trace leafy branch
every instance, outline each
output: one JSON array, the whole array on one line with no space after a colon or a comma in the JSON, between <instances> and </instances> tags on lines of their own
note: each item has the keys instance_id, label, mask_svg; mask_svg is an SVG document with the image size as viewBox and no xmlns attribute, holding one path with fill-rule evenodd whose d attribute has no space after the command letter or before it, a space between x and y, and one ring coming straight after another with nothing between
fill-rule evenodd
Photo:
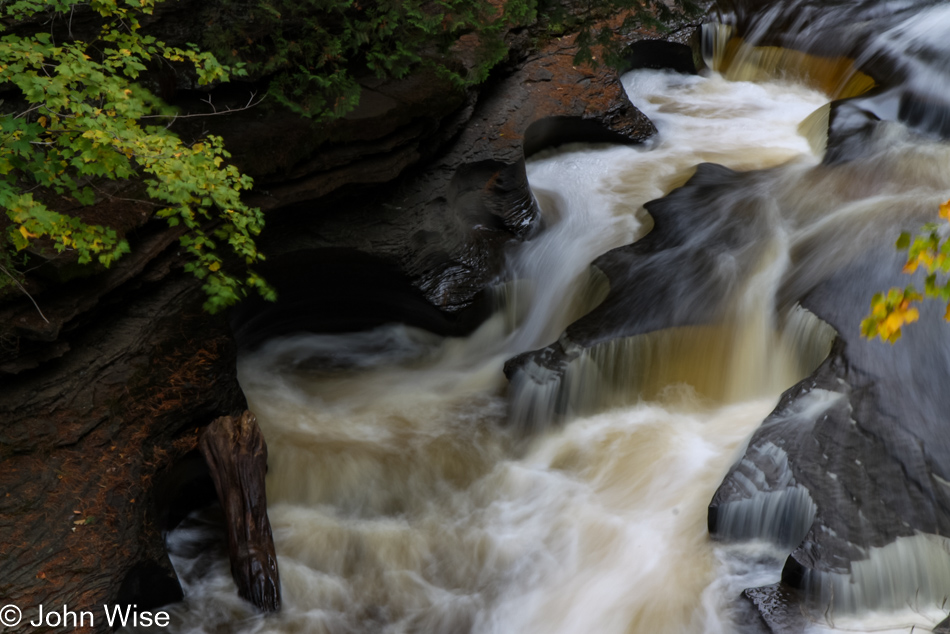
<instances>
[{"instance_id":1,"label":"leafy branch","mask_svg":"<svg viewBox=\"0 0 950 634\"><path fill-rule=\"evenodd\" d=\"M204 44L220 58L245 64L252 76L269 76L269 93L279 103L318 122L339 118L353 109L360 99L359 77L402 78L415 69L426 65L459 86L477 84L486 78L489 70L508 53L502 38L508 26L527 24L535 19L536 0L441 0L435 3L424 0L383 1L371 0L219 0L211 9ZM478 33L474 51L475 64L466 71L452 51L463 35Z\"/></svg>"},{"instance_id":2,"label":"leafy branch","mask_svg":"<svg viewBox=\"0 0 950 634\"><path fill-rule=\"evenodd\" d=\"M902 336L902 326L918 321L920 311L914 306L925 298L935 298L948 304L944 319L950 322L950 280L940 277L950 272L950 240L940 237L940 226L934 222L923 226L923 232L913 237L907 232L902 233L896 243L896 249L908 251L906 263L903 268L903 273L912 274L922 267L927 273L922 294L912 284L903 289L893 288L886 293L879 293L872 297L870 314L861 322L862 336L870 339L879 338L892 344ZM950 222L950 199L939 206L939 216Z\"/></svg>"},{"instance_id":3,"label":"leafy branch","mask_svg":"<svg viewBox=\"0 0 950 634\"><path fill-rule=\"evenodd\" d=\"M78 261L108 267L131 248L119 230L53 209L60 206L90 206L103 199L102 182L141 178L156 215L186 230L180 242L190 259L185 268L201 280L208 297L205 306L211 312L235 303L251 289L270 299L275 292L249 268L240 273L226 271L222 250L229 250L248 268L263 259L253 240L263 228L263 214L240 200L253 181L227 162L230 157L218 136L188 144L168 129L177 118L226 114L258 105L254 94L244 107L218 110L208 98L212 113L179 115L138 82L151 63L183 65L203 86L226 81L232 76L269 77L268 95L319 123L343 116L358 104L361 78L368 76L400 78L421 67L429 67L458 87L478 84L508 54L505 36L512 27L535 24L540 14L548 27L559 24L560 0L270 0L218 0L209 7L204 53L196 45L172 46L142 32L141 17L152 14L158 0L0 0L0 75L6 95L16 92L9 104L0 103L0 221L0 287L22 287L23 273L14 265L55 252L72 254ZM570 28L579 29L577 63L597 64L590 46L601 45L606 63L617 63L615 29L592 30L597 22L618 12L625 17L619 29L661 25L695 6L690 0L673 0L673 9L663 0L587 0L587 11L568 10ZM73 17L84 11L83 33L89 33L90 16L98 16L90 36L74 37ZM66 36L54 37L53 23L64 21Z\"/></svg>"},{"instance_id":4,"label":"leafy branch","mask_svg":"<svg viewBox=\"0 0 950 634\"><path fill-rule=\"evenodd\" d=\"M6 213L6 230L0 237L0 263L8 274L13 270L13 254L28 250L40 254L48 249L74 252L79 263L97 262L107 267L129 250L128 242L114 229L50 209L48 202L58 196L88 207L96 202L96 181L144 177L148 197L161 208L156 213L172 226L183 224L188 230L180 242L192 259L185 268L204 282L206 309L212 312L237 302L250 287L270 299L275 292L250 269L240 278L224 270L217 246L226 245L248 266L262 260L253 239L263 228L262 213L243 204L239 193L252 187L251 179L226 162L229 157L220 138L213 137L188 145L166 127L142 124L153 117L173 118L177 115L136 81L153 58L186 64L194 70L200 85L226 81L231 74L242 75L243 69L230 69L193 45L174 47L141 33L140 17L151 13L157 0L91 0L87 6L103 19L97 36L86 41L74 39L57 42L50 33L10 34L0 36L0 72L19 92L25 110L0 115L0 205ZM23 24L39 12L62 15L86 4L76 0L24 0L0 5L2 24ZM203 228L213 220L217 226L209 234ZM6 276L22 288L14 274ZM11 283L3 277L0 286Z\"/></svg>"}]
</instances>

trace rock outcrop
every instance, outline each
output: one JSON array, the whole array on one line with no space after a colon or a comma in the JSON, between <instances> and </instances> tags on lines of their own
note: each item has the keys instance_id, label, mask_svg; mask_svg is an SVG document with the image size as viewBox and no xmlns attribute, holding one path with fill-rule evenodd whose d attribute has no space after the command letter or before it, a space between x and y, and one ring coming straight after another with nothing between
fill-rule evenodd
<instances>
[{"instance_id":1,"label":"rock outcrop","mask_svg":"<svg viewBox=\"0 0 950 634\"><path fill-rule=\"evenodd\" d=\"M145 609L160 606L181 595L164 550L161 534L167 525L164 479L172 465L196 447L198 429L222 412L235 412L247 407L235 377L235 348L225 320L202 313L200 295L191 281L177 276L160 284L147 284L101 299L96 310L62 332L57 343L65 349L60 357L16 376L3 376L0 394L0 551L0 593L27 613L44 603L98 610L103 602L127 601Z\"/></svg>"}]
</instances>

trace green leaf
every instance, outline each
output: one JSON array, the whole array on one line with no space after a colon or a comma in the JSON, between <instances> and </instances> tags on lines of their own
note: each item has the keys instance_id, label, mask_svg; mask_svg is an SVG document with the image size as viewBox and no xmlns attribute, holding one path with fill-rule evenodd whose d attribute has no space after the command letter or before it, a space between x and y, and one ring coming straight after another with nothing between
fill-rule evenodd
<instances>
[{"instance_id":1,"label":"green leaf","mask_svg":"<svg viewBox=\"0 0 950 634\"><path fill-rule=\"evenodd\" d=\"M189 269L200 279L207 277L209 262L216 262L221 281L205 289L218 295L208 304L220 308L236 301L244 292L241 282L223 273L223 255L213 255L217 245L202 232L201 223L215 215L229 237L227 244L237 260L252 264L261 260L252 236L259 234L263 221L260 211L244 205L240 192L253 186L251 179L223 161L229 157L220 139L212 138L188 146L164 126L141 126L142 118L168 114L170 110L154 95L131 81L145 71L153 55L191 66L201 83L228 80L228 69L213 56L190 45L182 50L140 33L140 17L151 12L152 0L136 0L119 5L116 0L93 0L92 7L103 19L98 41L54 41L45 25L68 20L76 0L22 0L0 6L5 26L16 26L15 33L0 37L0 67L11 91L18 91L32 117L0 117L0 197L10 227L1 234L0 258L16 276L13 256L18 250L72 252L80 264L96 262L106 267L130 250L128 242L113 228L84 221L82 209L76 216L59 213L40 202L67 195L83 206L92 205L103 180L143 179L149 200L143 202L144 210L159 204L156 214L173 227L184 224L189 230L181 240L194 262L203 263ZM266 283L256 285L262 297L268 294ZM38 189L47 191L35 199L28 190ZM39 11L45 14L43 21L32 19Z\"/></svg>"}]
</instances>

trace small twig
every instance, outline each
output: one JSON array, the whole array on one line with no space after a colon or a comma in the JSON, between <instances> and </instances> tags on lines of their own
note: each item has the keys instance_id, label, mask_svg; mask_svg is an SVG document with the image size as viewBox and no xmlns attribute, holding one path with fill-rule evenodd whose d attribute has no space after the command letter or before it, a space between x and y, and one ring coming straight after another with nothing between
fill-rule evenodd
<instances>
[{"instance_id":1,"label":"small twig","mask_svg":"<svg viewBox=\"0 0 950 634\"><path fill-rule=\"evenodd\" d=\"M149 205L156 207L161 207L166 206L161 204L146 200L135 199L116 196L113 195L90 182L88 185L106 197L111 201L117 200Z\"/></svg>"},{"instance_id":2,"label":"small twig","mask_svg":"<svg viewBox=\"0 0 950 634\"><path fill-rule=\"evenodd\" d=\"M208 104L213 111L209 113L197 113L182 115L177 114L171 115L146 115L138 118L142 119L163 118L170 118L173 120L167 125L171 125L176 119L196 118L231 114L255 107L261 103L265 97L262 97L256 101L253 100L256 96L256 91L251 93L248 101L245 106L234 108L229 107L223 110L218 110L213 104L210 94L207 99L201 99L202 102Z\"/></svg>"},{"instance_id":3,"label":"small twig","mask_svg":"<svg viewBox=\"0 0 950 634\"><path fill-rule=\"evenodd\" d=\"M46 104L37 104L31 108L18 114L13 117L16 118L20 118L44 106Z\"/></svg>"},{"instance_id":4,"label":"small twig","mask_svg":"<svg viewBox=\"0 0 950 634\"><path fill-rule=\"evenodd\" d=\"M35 270L45 265L51 261L62 258L68 255L65 253L57 253L52 255L49 259L23 271L22 270L22 275L26 275ZM70 248L66 248L67 251L73 251L74 249Z\"/></svg>"},{"instance_id":5,"label":"small twig","mask_svg":"<svg viewBox=\"0 0 950 634\"><path fill-rule=\"evenodd\" d=\"M36 308L38 312L45 322L49 324L50 322L45 316L35 300L13 275L2 265L0 265L0 271L7 275L20 290L29 298Z\"/></svg>"},{"instance_id":6,"label":"small twig","mask_svg":"<svg viewBox=\"0 0 950 634\"><path fill-rule=\"evenodd\" d=\"M126 29L129 33L134 35L134 31L131 28L126 22L125 20L120 18L118 21L119 24Z\"/></svg>"}]
</instances>

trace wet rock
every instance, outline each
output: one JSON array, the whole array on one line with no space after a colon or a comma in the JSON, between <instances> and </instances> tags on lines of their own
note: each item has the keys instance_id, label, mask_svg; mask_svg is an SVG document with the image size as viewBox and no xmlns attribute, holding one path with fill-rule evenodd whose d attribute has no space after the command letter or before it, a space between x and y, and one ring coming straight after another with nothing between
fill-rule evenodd
<instances>
[{"instance_id":1,"label":"wet rock","mask_svg":"<svg viewBox=\"0 0 950 634\"><path fill-rule=\"evenodd\" d=\"M341 199L332 197L296 205L280 214L269 229L268 248L277 253L329 247L343 247L373 254L395 263L437 308L453 313L469 305L480 290L501 274L505 244L513 240L522 240L537 228L538 212L527 186L524 162L526 155L557 144L585 139L637 143L656 132L652 124L629 103L616 74L606 69L592 70L570 64L575 50L567 37L532 55L509 72L494 79L480 94L476 103L469 103L458 116L468 121L438 159L402 177L386 192L345 199L346 209L340 210Z\"/></svg>"},{"instance_id":2,"label":"wet rock","mask_svg":"<svg viewBox=\"0 0 950 634\"><path fill-rule=\"evenodd\" d=\"M654 39L646 39L631 43L624 51L624 68L630 70L643 68L666 69L685 74L696 74L698 63L694 40L696 36L685 30L681 32L685 37L676 38L686 42Z\"/></svg>"},{"instance_id":3,"label":"wet rock","mask_svg":"<svg viewBox=\"0 0 950 634\"><path fill-rule=\"evenodd\" d=\"M736 204L733 188L755 189L753 182L761 177L753 173L739 173L719 165L701 164L687 184L664 198L648 203L646 207L654 222L653 230L638 242L612 250L592 262L610 280L610 291L605 300L589 313L569 326L558 342L538 351L525 353L506 362L505 372L510 381L518 381L513 400L521 398L519 392L555 393L567 390L563 382L567 366L584 351L612 341L673 327L715 323L722 317L731 293L745 281L767 245L760 237L768 233L769 217L756 212L761 202L751 195ZM567 414L567 400L560 399L562 407L554 413L559 416ZM517 423L533 427L542 421L522 420ZM585 410L574 403L573 414Z\"/></svg>"},{"instance_id":4,"label":"wet rock","mask_svg":"<svg viewBox=\"0 0 950 634\"><path fill-rule=\"evenodd\" d=\"M732 0L721 4L724 23L735 25L739 34L751 34L750 43L760 46L776 46L800 51L832 60L850 59L855 61L856 68L874 79L877 85L874 90L853 100L855 106L883 120L900 121L918 132L944 139L950 135L950 92L946 88L946 34L939 28L924 26L938 24L945 19L945 7L927 0L915 0L899 7L891 6L885 11L874 5L862 3L829 4L818 0ZM906 45L899 34L916 33L913 45Z\"/></svg>"},{"instance_id":5,"label":"wet rock","mask_svg":"<svg viewBox=\"0 0 950 634\"><path fill-rule=\"evenodd\" d=\"M322 249L296 251L269 259L260 269L261 274L274 283L279 298L276 303L252 297L230 312L230 322L239 350L252 350L269 339L306 332L335 333L368 330L389 323L402 323L444 336L462 336L477 327L490 313L493 308L487 296L466 309L448 314L431 304L394 262L351 249L326 248ZM309 271L306 285L299 282L300 271Z\"/></svg>"},{"instance_id":6,"label":"wet rock","mask_svg":"<svg viewBox=\"0 0 950 634\"><path fill-rule=\"evenodd\" d=\"M830 574L852 576L854 562L868 559L872 549L879 549L899 539L920 533L945 534L950 527L950 496L940 488L936 466L920 441L921 429L904 417L890 417L870 374L850 357L843 339L838 340L829 359L811 376L787 391L774 411L753 436L743 458L728 475L710 503L710 534L723 539L765 538L793 549L782 573L783 586L800 589L813 609L846 612L864 607L859 599L838 593L837 598L829 594ZM759 524L759 531L740 531L726 519L748 501L764 497L774 499L775 505L758 504L757 512L786 520ZM877 596L878 607L899 607L917 588L895 588L896 598ZM807 503L802 503L801 496L789 495L798 488L807 492ZM899 572L885 569L877 571L884 579ZM798 526L795 536L781 534L791 526Z\"/></svg>"},{"instance_id":7,"label":"wet rock","mask_svg":"<svg viewBox=\"0 0 950 634\"><path fill-rule=\"evenodd\" d=\"M743 592L743 599L750 602L759 616L765 627L765 631L773 633L804 633L807 622L799 607L800 599L795 591L776 584L759 588L748 589Z\"/></svg>"}]
</instances>

